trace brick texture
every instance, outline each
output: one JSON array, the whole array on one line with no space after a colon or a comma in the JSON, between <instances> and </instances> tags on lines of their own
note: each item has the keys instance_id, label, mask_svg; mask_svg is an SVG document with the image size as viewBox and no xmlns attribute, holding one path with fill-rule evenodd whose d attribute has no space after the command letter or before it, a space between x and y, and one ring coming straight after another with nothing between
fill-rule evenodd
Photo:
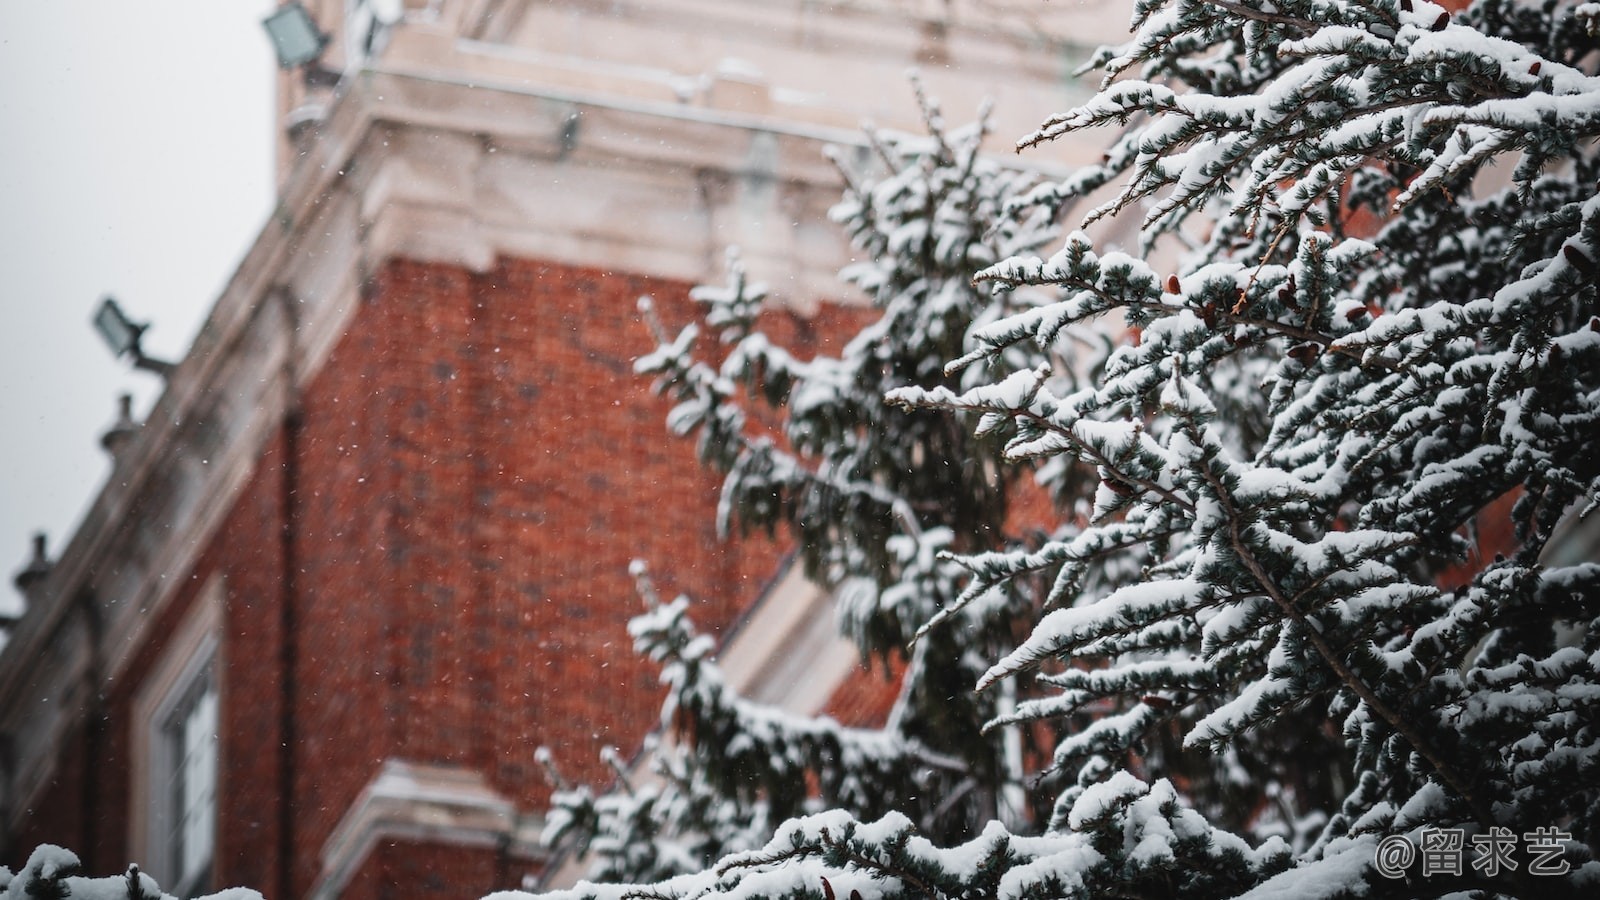
<instances>
[{"instance_id":1,"label":"brick texture","mask_svg":"<svg viewBox=\"0 0 1600 900\"><path fill-rule=\"evenodd\" d=\"M383 841L369 856L342 893L342 900L452 900L480 896L492 890L519 888L521 884L516 868L493 848L449 846L406 840Z\"/></svg>"},{"instance_id":2,"label":"brick texture","mask_svg":"<svg viewBox=\"0 0 1600 900\"><path fill-rule=\"evenodd\" d=\"M324 842L386 758L472 768L527 813L545 808L549 791L534 750L549 745L567 777L596 784L610 779L598 756L606 744L630 752L655 720L661 696L654 669L634 658L624 624L641 608L627 567L635 557L648 561L663 593L695 595L697 622L713 635L725 630L774 577L782 549L763 537L723 542L714 531L720 477L699 467L692 442L666 434L668 403L632 372L632 360L655 345L635 306L647 294L671 329L694 317L688 284L510 259L488 273L395 260L369 281L352 324L264 449L248 484L192 572L174 573L182 587L121 681L107 686L99 728L80 722L39 805L11 846L20 854L42 840L75 846L94 872L118 872L129 859L129 810L132 707L142 675L162 659L169 635L214 575L226 585L221 642L221 760L216 885L252 885L274 900L306 895L319 878ZM523 872L488 849L381 842L347 887L345 896L398 898L477 894L514 883ZM765 327L804 357L854 329L862 313L826 306L814 317L773 313ZM871 717L893 689L879 675L849 702Z\"/></svg>"}]
</instances>

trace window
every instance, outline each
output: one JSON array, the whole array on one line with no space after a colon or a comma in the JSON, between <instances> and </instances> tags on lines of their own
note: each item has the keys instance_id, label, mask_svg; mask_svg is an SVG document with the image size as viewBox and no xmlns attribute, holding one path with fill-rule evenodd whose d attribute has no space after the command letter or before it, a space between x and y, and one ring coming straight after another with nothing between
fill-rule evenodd
<instances>
[{"instance_id":1,"label":"window","mask_svg":"<svg viewBox=\"0 0 1600 900\"><path fill-rule=\"evenodd\" d=\"M226 750L218 735L222 729L223 667L219 640L224 591L221 577L213 577L202 590L195 605L170 635L161 659L150 668L136 694L131 716L132 762L130 834L130 849L168 894L190 898L213 890L219 791L225 773L221 755Z\"/></svg>"},{"instance_id":2,"label":"window","mask_svg":"<svg viewBox=\"0 0 1600 900\"><path fill-rule=\"evenodd\" d=\"M166 792L168 829L163 841L169 849L169 871L173 880L169 890L181 897L191 896L208 890L216 820L217 728L217 693L212 663L208 661L177 699L162 729L162 740L169 763Z\"/></svg>"}]
</instances>

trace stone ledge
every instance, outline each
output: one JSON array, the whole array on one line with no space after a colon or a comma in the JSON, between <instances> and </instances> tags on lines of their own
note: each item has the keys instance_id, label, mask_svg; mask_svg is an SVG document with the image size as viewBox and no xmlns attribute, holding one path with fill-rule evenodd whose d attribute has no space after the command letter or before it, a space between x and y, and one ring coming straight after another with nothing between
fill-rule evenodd
<instances>
[{"instance_id":1,"label":"stone ledge","mask_svg":"<svg viewBox=\"0 0 1600 900\"><path fill-rule=\"evenodd\" d=\"M489 785L480 773L463 767L423 764L388 758L327 838L321 853L322 873L309 895L314 900L334 900L382 841L392 839L459 846L500 848L523 861L538 861L545 857L537 842L543 819L519 815L514 804Z\"/></svg>"}]
</instances>

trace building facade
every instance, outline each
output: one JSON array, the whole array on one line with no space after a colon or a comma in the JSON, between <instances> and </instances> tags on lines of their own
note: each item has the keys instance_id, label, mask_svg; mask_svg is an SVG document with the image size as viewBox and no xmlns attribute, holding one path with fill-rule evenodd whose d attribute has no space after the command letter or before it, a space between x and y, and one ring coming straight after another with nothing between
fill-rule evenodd
<instances>
[{"instance_id":1,"label":"building facade","mask_svg":"<svg viewBox=\"0 0 1600 900\"><path fill-rule=\"evenodd\" d=\"M917 127L904 69L917 64L954 121L993 96L1001 145L1071 100L1070 68L1124 20L1114 6L1021 3L674 0L604 3L575 0L321 0L307 6L333 39L323 61L338 79L283 78L280 202L151 411L107 436L115 469L56 560L37 559L21 579L28 605L0 656L0 850L14 868L38 842L69 845L99 874L136 860L175 894L245 884L271 897L423 897L519 886L551 868L536 840L549 793L534 750L549 745L573 778L604 783L601 746L635 747L656 716L655 674L633 657L624 626L636 607L629 560L654 561L664 589L694 593L734 682L759 699L850 715L871 704L819 594L782 568L782 548L762 541L722 542L713 530L718 478L697 468L691 445L666 436L665 406L630 369L653 342L634 305L648 294L672 323L690 318L689 287L716 278L729 244L787 305L773 325L802 351L824 349L856 320L833 276L849 251L824 215L840 191L824 145L865 162L859 122Z\"/></svg>"}]
</instances>

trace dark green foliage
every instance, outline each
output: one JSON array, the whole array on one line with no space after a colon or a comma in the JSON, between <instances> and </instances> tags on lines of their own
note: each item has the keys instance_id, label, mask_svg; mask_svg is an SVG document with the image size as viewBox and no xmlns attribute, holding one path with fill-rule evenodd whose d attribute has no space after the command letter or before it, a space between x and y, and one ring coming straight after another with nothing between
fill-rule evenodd
<instances>
[{"instance_id":1,"label":"dark green foliage","mask_svg":"<svg viewBox=\"0 0 1600 900\"><path fill-rule=\"evenodd\" d=\"M907 608L924 615L925 648L964 662L978 650L977 697L1025 684L1015 710L993 710L988 734L1033 721L1059 728L1054 771L1068 773L1046 835L1025 838L991 825L980 845L936 849L893 814L869 825L839 814L791 822L758 856L732 858L663 892L676 896L774 896L850 888L885 897L1182 896L1580 896L1600 886L1600 564L1559 532L1600 501L1600 153L1600 82L1592 72L1600 5L1482 3L1457 16L1425 0L1147 0L1136 7L1134 40L1096 58L1108 75L1095 99L1044 123L1023 148L1105 125L1125 125L1101 164L1006 201L1015 216L1054 211L1103 186L1113 194L1086 218L1143 213L1140 257L1077 233L1046 258L1013 251L976 275L993 291L1050 291L970 330L938 382L877 386L908 413L947 410L1003 445L1001 461L1036 466L1068 513L1047 539L1032 544L949 542L968 580ZM1553 871L1473 869L1474 842L1503 832L1529 842L1541 827L1560 830ZM1378 871L1379 842L1424 844L1437 829L1460 829L1464 873ZM1106 358L1073 365L1089 334L1137 329ZM968 641L973 622L1006 622L1018 640Z\"/></svg>"}]
</instances>

